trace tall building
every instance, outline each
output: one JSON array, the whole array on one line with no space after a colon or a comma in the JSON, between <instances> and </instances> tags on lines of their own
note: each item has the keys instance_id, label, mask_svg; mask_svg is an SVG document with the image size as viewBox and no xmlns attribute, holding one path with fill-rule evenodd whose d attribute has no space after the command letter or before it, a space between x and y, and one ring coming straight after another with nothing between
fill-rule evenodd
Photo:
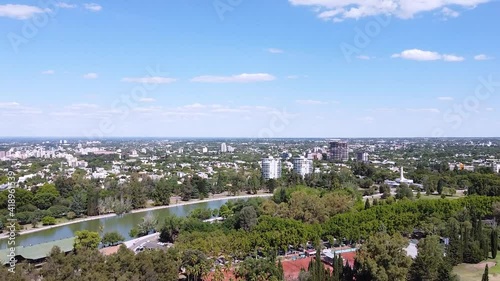
<instances>
[{"instance_id":1,"label":"tall building","mask_svg":"<svg viewBox=\"0 0 500 281\"><path fill-rule=\"evenodd\" d=\"M5 158L6 156L6 152L4 151L0 151L0 158Z\"/></svg>"},{"instance_id":2,"label":"tall building","mask_svg":"<svg viewBox=\"0 0 500 281\"><path fill-rule=\"evenodd\" d=\"M365 152L358 152L357 155L357 161L364 162L368 162L369 160L369 154Z\"/></svg>"},{"instance_id":3,"label":"tall building","mask_svg":"<svg viewBox=\"0 0 500 281\"><path fill-rule=\"evenodd\" d=\"M346 161L349 159L348 146L347 142L341 141L331 141L329 145L329 160L332 161Z\"/></svg>"},{"instance_id":4,"label":"tall building","mask_svg":"<svg viewBox=\"0 0 500 281\"><path fill-rule=\"evenodd\" d=\"M220 149L221 153L226 153L228 151L226 143L222 143Z\"/></svg>"},{"instance_id":5,"label":"tall building","mask_svg":"<svg viewBox=\"0 0 500 281\"><path fill-rule=\"evenodd\" d=\"M282 163L280 159L276 159L271 156L267 157L269 158L263 158L261 162L262 166L262 177L266 180L273 179L277 179L281 177Z\"/></svg>"},{"instance_id":6,"label":"tall building","mask_svg":"<svg viewBox=\"0 0 500 281\"><path fill-rule=\"evenodd\" d=\"M500 173L500 164L496 163L494 163L493 166L493 171L496 173Z\"/></svg>"},{"instance_id":7,"label":"tall building","mask_svg":"<svg viewBox=\"0 0 500 281\"><path fill-rule=\"evenodd\" d=\"M302 156L298 157L295 157L292 159L293 167L294 172L301 175L303 177L306 175L311 174L313 171L313 161L306 158Z\"/></svg>"}]
</instances>

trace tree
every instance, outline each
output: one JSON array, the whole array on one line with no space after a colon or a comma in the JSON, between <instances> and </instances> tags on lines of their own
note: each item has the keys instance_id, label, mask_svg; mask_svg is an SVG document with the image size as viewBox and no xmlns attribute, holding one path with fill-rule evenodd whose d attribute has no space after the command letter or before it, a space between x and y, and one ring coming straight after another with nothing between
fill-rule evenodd
<instances>
[{"instance_id":1,"label":"tree","mask_svg":"<svg viewBox=\"0 0 500 281\"><path fill-rule=\"evenodd\" d=\"M96 249L98 246L101 240L98 232L93 232L86 230L82 230L84 231L78 231L75 233L76 237L74 243L74 249L78 251L78 250L91 249Z\"/></svg>"},{"instance_id":2,"label":"tree","mask_svg":"<svg viewBox=\"0 0 500 281\"><path fill-rule=\"evenodd\" d=\"M496 259L498 248L498 233L496 228L491 231L491 240L490 245L491 243L491 248L492 258L495 259Z\"/></svg>"},{"instance_id":3,"label":"tree","mask_svg":"<svg viewBox=\"0 0 500 281\"><path fill-rule=\"evenodd\" d=\"M372 236L361 246L357 259L360 268L357 273L356 280L371 280L378 281L401 280L405 280L411 265L412 261L407 255L404 249L408 246L408 241L400 235L398 234L391 236L386 233L380 232Z\"/></svg>"},{"instance_id":4,"label":"tree","mask_svg":"<svg viewBox=\"0 0 500 281\"><path fill-rule=\"evenodd\" d=\"M276 261L274 257L268 258L262 258L256 259L248 257L241 263L236 271L236 275L243 280L252 281L262 281L266 280L273 281L282 281L284 275L281 267L276 265Z\"/></svg>"},{"instance_id":5,"label":"tree","mask_svg":"<svg viewBox=\"0 0 500 281\"><path fill-rule=\"evenodd\" d=\"M143 184L139 180L138 176L135 174L131 176L131 179L128 186L128 189L130 193L130 198L133 210L134 209L144 208L146 204L147 198L147 194L148 194Z\"/></svg>"},{"instance_id":6,"label":"tree","mask_svg":"<svg viewBox=\"0 0 500 281\"><path fill-rule=\"evenodd\" d=\"M223 204L225 205L222 205L219 211L219 215L225 219L226 219L233 214L232 210L226 205L228 204Z\"/></svg>"},{"instance_id":7,"label":"tree","mask_svg":"<svg viewBox=\"0 0 500 281\"><path fill-rule=\"evenodd\" d=\"M274 179L269 179L266 183L266 187L267 187L269 192L271 193L275 192L274 191L278 186L277 181Z\"/></svg>"},{"instance_id":8,"label":"tree","mask_svg":"<svg viewBox=\"0 0 500 281\"><path fill-rule=\"evenodd\" d=\"M487 264L486 266L482 277L482 281L488 281L489 279L489 269Z\"/></svg>"},{"instance_id":9,"label":"tree","mask_svg":"<svg viewBox=\"0 0 500 281\"><path fill-rule=\"evenodd\" d=\"M365 210L369 209L371 206L369 199L366 199L364 209L365 207Z\"/></svg>"},{"instance_id":10,"label":"tree","mask_svg":"<svg viewBox=\"0 0 500 281\"><path fill-rule=\"evenodd\" d=\"M160 230L160 238L159 238L161 242L165 242L174 243L178 236L181 230L184 220L181 218L171 215L167 215L164 221L163 225Z\"/></svg>"},{"instance_id":11,"label":"tree","mask_svg":"<svg viewBox=\"0 0 500 281\"><path fill-rule=\"evenodd\" d=\"M62 177L58 177L55 182L55 186L58 192L60 193L61 197L65 198L69 196L72 192L75 184L75 182L72 178Z\"/></svg>"},{"instance_id":12,"label":"tree","mask_svg":"<svg viewBox=\"0 0 500 281\"><path fill-rule=\"evenodd\" d=\"M192 179L192 183L197 192L196 193L200 196L197 196L201 199L208 197L208 184L206 180L197 175L194 175Z\"/></svg>"},{"instance_id":13,"label":"tree","mask_svg":"<svg viewBox=\"0 0 500 281\"><path fill-rule=\"evenodd\" d=\"M170 203L170 198L172 190L172 186L170 186L169 181L168 181L164 179L160 179L162 180L156 182L154 186L154 189L152 194L152 198L155 203L155 205L169 205Z\"/></svg>"},{"instance_id":14,"label":"tree","mask_svg":"<svg viewBox=\"0 0 500 281\"><path fill-rule=\"evenodd\" d=\"M70 210L75 213L77 217L81 216L85 211L87 209L86 206L87 197L85 193L83 191L79 191L74 194L70 206Z\"/></svg>"},{"instance_id":15,"label":"tree","mask_svg":"<svg viewBox=\"0 0 500 281\"><path fill-rule=\"evenodd\" d=\"M144 236L149 234L154 231L156 227L158 222L156 218L153 215L149 214L144 217L142 222L138 224L138 232L139 230L138 236Z\"/></svg>"},{"instance_id":16,"label":"tree","mask_svg":"<svg viewBox=\"0 0 500 281\"><path fill-rule=\"evenodd\" d=\"M402 199L404 198L413 199L413 192L411 188L406 185L404 187L402 183L401 187L398 188L396 192L396 199Z\"/></svg>"},{"instance_id":17,"label":"tree","mask_svg":"<svg viewBox=\"0 0 500 281\"><path fill-rule=\"evenodd\" d=\"M257 224L257 214L254 207L252 206L247 206L242 209L239 214L239 221L240 227L246 231L251 231Z\"/></svg>"},{"instance_id":18,"label":"tree","mask_svg":"<svg viewBox=\"0 0 500 281\"><path fill-rule=\"evenodd\" d=\"M181 195L182 201L188 201L192 199L193 199L194 189L191 183L191 179L189 177L185 179L182 186Z\"/></svg>"},{"instance_id":19,"label":"tree","mask_svg":"<svg viewBox=\"0 0 500 281\"><path fill-rule=\"evenodd\" d=\"M445 271L451 272L451 266L448 265L444 258L444 249L440 244L438 236L429 236L419 241L418 247L418 254L413 263L410 269L409 276L409 280L414 281L441 281L441 277Z\"/></svg>"},{"instance_id":20,"label":"tree","mask_svg":"<svg viewBox=\"0 0 500 281\"><path fill-rule=\"evenodd\" d=\"M103 245L107 245L106 246L110 245L114 245L119 243L120 242L125 240L125 238L117 232L108 232L110 233L105 233L101 241Z\"/></svg>"},{"instance_id":21,"label":"tree","mask_svg":"<svg viewBox=\"0 0 500 281\"><path fill-rule=\"evenodd\" d=\"M492 211L494 217L495 215L496 220L499 221L500 221L500 201L496 201L498 202L493 202L492 207Z\"/></svg>"},{"instance_id":22,"label":"tree","mask_svg":"<svg viewBox=\"0 0 500 281\"><path fill-rule=\"evenodd\" d=\"M445 183L444 179L442 178L440 178L437 185L437 190L438 194L442 195L440 194L442 194Z\"/></svg>"},{"instance_id":23,"label":"tree","mask_svg":"<svg viewBox=\"0 0 500 281\"><path fill-rule=\"evenodd\" d=\"M183 253L182 258L182 266L185 268L188 281L201 281L203 276L205 276L210 270L210 265L209 261L204 253L198 250L188 250Z\"/></svg>"},{"instance_id":24,"label":"tree","mask_svg":"<svg viewBox=\"0 0 500 281\"><path fill-rule=\"evenodd\" d=\"M42 219L42 224L46 226L49 225L55 225L56 223L56 219L53 217L47 216Z\"/></svg>"}]
</instances>

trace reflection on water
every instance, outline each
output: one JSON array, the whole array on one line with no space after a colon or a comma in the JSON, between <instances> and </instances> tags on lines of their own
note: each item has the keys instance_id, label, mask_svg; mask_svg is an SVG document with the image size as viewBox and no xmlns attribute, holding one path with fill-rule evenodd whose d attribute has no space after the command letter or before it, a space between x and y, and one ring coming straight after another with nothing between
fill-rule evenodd
<instances>
[{"instance_id":1,"label":"reflection on water","mask_svg":"<svg viewBox=\"0 0 500 281\"><path fill-rule=\"evenodd\" d=\"M67 238L74 237L76 231L87 230L98 232L101 225L103 226L103 232L109 232L116 231L125 237L127 240L130 239L129 230L142 221L143 216L150 214L156 217L160 223L167 214L172 214L180 217L187 216L189 212L197 208L208 208L212 209L219 208L229 200L225 199L216 201L204 202L189 205L179 206L139 213L129 214L121 216L117 216L96 220L87 221L59 227L55 226L52 228L41 231L23 235L16 238L16 246L26 246L49 242ZM0 242L0 249L7 249L7 240L3 238Z\"/></svg>"}]
</instances>

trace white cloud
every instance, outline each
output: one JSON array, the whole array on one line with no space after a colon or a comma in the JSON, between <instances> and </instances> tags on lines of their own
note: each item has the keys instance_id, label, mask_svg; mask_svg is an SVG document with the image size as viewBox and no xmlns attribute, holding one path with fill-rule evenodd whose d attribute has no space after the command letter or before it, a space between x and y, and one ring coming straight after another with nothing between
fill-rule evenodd
<instances>
[{"instance_id":1,"label":"white cloud","mask_svg":"<svg viewBox=\"0 0 500 281\"><path fill-rule=\"evenodd\" d=\"M122 79L122 82L134 83L151 84L168 84L177 81L177 79L168 77L159 77L155 76L157 77L126 77Z\"/></svg>"},{"instance_id":2,"label":"white cloud","mask_svg":"<svg viewBox=\"0 0 500 281\"><path fill-rule=\"evenodd\" d=\"M490 60L494 58L492 57L490 57L484 54L481 54L474 56L474 59L480 61L486 60Z\"/></svg>"},{"instance_id":3,"label":"white cloud","mask_svg":"<svg viewBox=\"0 0 500 281\"><path fill-rule=\"evenodd\" d=\"M478 5L489 2L491 0L421 0L417 1L413 0L371 0L367 1L359 0L288 0L293 6L304 6L313 7L318 17L324 20L332 20L335 22L339 22L345 19L357 19L365 17L384 15L387 16L394 16L403 19L410 19L421 13L435 11L440 11L443 16L450 17L456 17L460 13L448 7L468 9L466 8L473 8Z\"/></svg>"},{"instance_id":4,"label":"white cloud","mask_svg":"<svg viewBox=\"0 0 500 281\"><path fill-rule=\"evenodd\" d=\"M370 111L372 111L378 113L391 113L396 112L399 110L396 108L376 108Z\"/></svg>"},{"instance_id":5,"label":"white cloud","mask_svg":"<svg viewBox=\"0 0 500 281\"><path fill-rule=\"evenodd\" d=\"M459 16L460 14L460 13L447 7L444 7L441 11L442 16L443 14L444 19L451 18L455 18Z\"/></svg>"},{"instance_id":6,"label":"white cloud","mask_svg":"<svg viewBox=\"0 0 500 281\"><path fill-rule=\"evenodd\" d=\"M143 98L139 99L140 102L144 102L147 103L157 101L153 98Z\"/></svg>"},{"instance_id":7,"label":"white cloud","mask_svg":"<svg viewBox=\"0 0 500 281\"><path fill-rule=\"evenodd\" d=\"M455 99L452 97L447 96L444 96L436 98L441 101L452 101Z\"/></svg>"},{"instance_id":8,"label":"white cloud","mask_svg":"<svg viewBox=\"0 0 500 281\"><path fill-rule=\"evenodd\" d=\"M148 107L137 107L133 109L133 111L143 113L154 113L161 112L162 108L163 107L155 106L152 106Z\"/></svg>"},{"instance_id":9,"label":"white cloud","mask_svg":"<svg viewBox=\"0 0 500 281\"><path fill-rule=\"evenodd\" d=\"M401 58L411 60L426 61L439 60L441 59L441 55L437 52L425 51L417 49L411 49L409 50L405 50L402 52L397 54L393 54L391 58Z\"/></svg>"},{"instance_id":10,"label":"white cloud","mask_svg":"<svg viewBox=\"0 0 500 281\"><path fill-rule=\"evenodd\" d=\"M55 71L53 70L44 70L46 71L42 71L41 74L47 75L51 75L55 74Z\"/></svg>"},{"instance_id":11,"label":"white cloud","mask_svg":"<svg viewBox=\"0 0 500 281\"><path fill-rule=\"evenodd\" d=\"M240 108L214 108L216 109L212 109L211 112L218 113L245 113L249 112L249 110Z\"/></svg>"},{"instance_id":12,"label":"white cloud","mask_svg":"<svg viewBox=\"0 0 500 281\"><path fill-rule=\"evenodd\" d=\"M199 109L205 108L208 106L198 103L194 103L196 104L192 104L186 105L185 106L178 108L181 109L188 109L186 110Z\"/></svg>"},{"instance_id":13,"label":"white cloud","mask_svg":"<svg viewBox=\"0 0 500 281\"><path fill-rule=\"evenodd\" d=\"M34 6L25 5L11 4L6 4L4 5L0 5L0 17L6 17L20 20L24 20L29 19L37 15L38 14L50 12L52 11L49 9L44 9Z\"/></svg>"},{"instance_id":14,"label":"white cloud","mask_svg":"<svg viewBox=\"0 0 500 281\"><path fill-rule=\"evenodd\" d=\"M370 116L365 116L367 117L358 118L358 120L362 121L362 122L370 124L374 122L375 120L376 119Z\"/></svg>"},{"instance_id":15,"label":"white cloud","mask_svg":"<svg viewBox=\"0 0 500 281\"><path fill-rule=\"evenodd\" d=\"M269 48L267 51L270 53L277 54L283 53L285 52L281 49L273 48Z\"/></svg>"},{"instance_id":16,"label":"white cloud","mask_svg":"<svg viewBox=\"0 0 500 281\"><path fill-rule=\"evenodd\" d=\"M98 5L100 4L92 3L85 3L84 6L85 9L95 12L101 11L102 10L102 6Z\"/></svg>"},{"instance_id":17,"label":"white cloud","mask_svg":"<svg viewBox=\"0 0 500 281\"><path fill-rule=\"evenodd\" d=\"M0 109L9 109L16 108L20 106L20 104L16 102L0 102Z\"/></svg>"},{"instance_id":18,"label":"white cloud","mask_svg":"<svg viewBox=\"0 0 500 281\"><path fill-rule=\"evenodd\" d=\"M316 100L296 100L296 103L303 105L323 105L328 104L328 102Z\"/></svg>"},{"instance_id":19,"label":"white cloud","mask_svg":"<svg viewBox=\"0 0 500 281\"><path fill-rule=\"evenodd\" d=\"M60 8L68 9L72 9L77 7L77 5L73 4L71 4L63 2L59 2L54 5Z\"/></svg>"},{"instance_id":20,"label":"white cloud","mask_svg":"<svg viewBox=\"0 0 500 281\"><path fill-rule=\"evenodd\" d=\"M459 62L465 60L465 57L458 56L451 54L441 54L437 52L421 50L419 49L408 49L410 50L405 50L400 53L393 54L391 57L394 58L400 58L408 60L425 61L430 61L443 60L449 62Z\"/></svg>"},{"instance_id":21,"label":"white cloud","mask_svg":"<svg viewBox=\"0 0 500 281\"><path fill-rule=\"evenodd\" d=\"M435 108L409 108L405 110L409 111L407 112L418 113L440 113L440 110Z\"/></svg>"},{"instance_id":22,"label":"white cloud","mask_svg":"<svg viewBox=\"0 0 500 281\"><path fill-rule=\"evenodd\" d=\"M360 55L355 58L357 58L361 60L369 60L372 58L369 56L364 55Z\"/></svg>"},{"instance_id":23,"label":"white cloud","mask_svg":"<svg viewBox=\"0 0 500 281\"><path fill-rule=\"evenodd\" d=\"M460 62L465 60L465 58L460 56L453 55L449 55L445 54L444 56L443 54L443 59L444 61L453 62Z\"/></svg>"},{"instance_id":24,"label":"white cloud","mask_svg":"<svg viewBox=\"0 0 500 281\"><path fill-rule=\"evenodd\" d=\"M73 104L65 107L66 109L73 110L82 110L95 109L99 107L99 106L95 104L85 103L79 103L77 104Z\"/></svg>"},{"instance_id":25,"label":"white cloud","mask_svg":"<svg viewBox=\"0 0 500 281\"><path fill-rule=\"evenodd\" d=\"M16 102L0 102L0 115L7 116L22 116L30 114L40 114L43 112L39 109L35 108L21 105L20 103Z\"/></svg>"},{"instance_id":26,"label":"white cloud","mask_svg":"<svg viewBox=\"0 0 500 281\"><path fill-rule=\"evenodd\" d=\"M495 108L490 107L486 108L486 111L494 111L494 109Z\"/></svg>"},{"instance_id":27,"label":"white cloud","mask_svg":"<svg viewBox=\"0 0 500 281\"><path fill-rule=\"evenodd\" d=\"M88 74L84 74L83 77L85 79L96 79L98 78L98 74L96 73L86 73Z\"/></svg>"},{"instance_id":28,"label":"white cloud","mask_svg":"<svg viewBox=\"0 0 500 281\"><path fill-rule=\"evenodd\" d=\"M244 83L259 82L272 81L276 79L273 75L265 73L261 73L251 74L244 73L239 75L227 76L215 76L207 75L195 77L191 79L191 82L208 83Z\"/></svg>"}]
</instances>

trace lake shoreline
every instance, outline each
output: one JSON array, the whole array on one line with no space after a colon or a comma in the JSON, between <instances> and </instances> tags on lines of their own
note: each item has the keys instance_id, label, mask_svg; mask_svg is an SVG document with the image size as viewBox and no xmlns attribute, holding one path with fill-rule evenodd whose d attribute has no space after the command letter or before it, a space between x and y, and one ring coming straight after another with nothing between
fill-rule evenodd
<instances>
[{"instance_id":1,"label":"lake shoreline","mask_svg":"<svg viewBox=\"0 0 500 281\"><path fill-rule=\"evenodd\" d=\"M252 198L256 198L271 197L273 194L257 194L253 195L243 195L235 196L215 197L199 200L198 199L169 205L150 207L142 209L133 210L126 214L131 214L147 212L156 210L165 209L207 202L224 200L245 199ZM59 224L50 226L45 226L22 231L18 234L21 236L25 234L35 233L38 232L53 228L56 228L73 224L78 223L95 220L98 220L118 216L114 213L110 213L112 214L108 214L77 219ZM0 241L8 238L8 233L4 233L0 235Z\"/></svg>"}]
</instances>

